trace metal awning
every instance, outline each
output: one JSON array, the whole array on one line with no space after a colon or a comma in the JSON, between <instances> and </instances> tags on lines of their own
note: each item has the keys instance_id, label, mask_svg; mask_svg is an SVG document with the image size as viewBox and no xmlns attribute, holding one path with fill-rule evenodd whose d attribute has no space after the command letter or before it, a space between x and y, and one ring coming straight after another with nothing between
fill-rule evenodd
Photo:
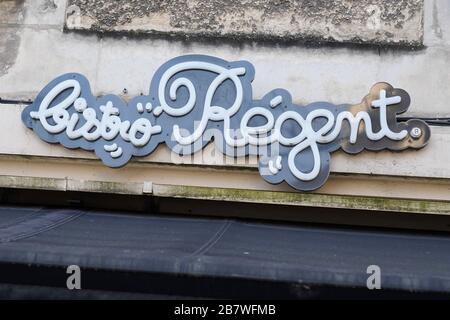
<instances>
[{"instance_id":1,"label":"metal awning","mask_svg":"<svg viewBox=\"0 0 450 320\"><path fill-rule=\"evenodd\" d=\"M82 289L143 293L168 296L244 298L286 298L331 296L340 292L351 295L375 294L366 288L368 265L378 265L381 269L381 289L378 293L400 294L415 292L441 294L450 292L450 235L390 230L360 229L294 224L273 224L250 221L188 217L143 215L115 212L105 212L71 209L1 206L0 211L0 282L4 285L39 286L64 289L66 284L66 268L70 265L79 265L82 271Z\"/></svg>"}]
</instances>

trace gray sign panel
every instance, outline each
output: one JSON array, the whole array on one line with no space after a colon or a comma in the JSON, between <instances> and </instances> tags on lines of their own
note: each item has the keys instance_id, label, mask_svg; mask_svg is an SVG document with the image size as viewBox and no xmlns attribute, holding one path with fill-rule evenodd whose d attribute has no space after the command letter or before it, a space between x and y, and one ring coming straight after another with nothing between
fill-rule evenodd
<instances>
[{"instance_id":1,"label":"gray sign panel","mask_svg":"<svg viewBox=\"0 0 450 320\"><path fill-rule=\"evenodd\" d=\"M404 122L397 122L396 116L407 111L411 100L407 92L385 83L376 83L358 105L336 105L325 102L318 102L303 106L293 104L290 93L283 89L272 90L259 100L253 99L251 84L255 74L253 65L245 61L229 62L215 57L200 55L187 55L175 58L162 65L153 76L148 95L135 97L127 103L116 95L94 96L85 77L76 73L65 74L55 79L42 89L33 103L23 110L22 119L26 126L34 130L40 138L50 143L59 143L68 148L80 148L93 151L109 167L122 167L134 156L144 156L152 153L159 144L164 143L174 152L181 155L193 154L213 142L217 150L231 157L259 156L259 172L268 183L277 184L285 181L295 189L304 191L317 189L325 183L330 173L330 153L340 149L352 154L358 153L365 149L376 151L386 149L397 151L425 146L430 137L430 130L425 122L415 119Z\"/></svg>"}]
</instances>

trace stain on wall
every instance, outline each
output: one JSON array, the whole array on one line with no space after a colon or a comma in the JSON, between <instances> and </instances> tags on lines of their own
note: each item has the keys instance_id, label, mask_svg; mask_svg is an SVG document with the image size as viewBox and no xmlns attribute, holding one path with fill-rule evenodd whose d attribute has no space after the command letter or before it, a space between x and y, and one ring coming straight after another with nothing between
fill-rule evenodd
<instances>
[{"instance_id":1,"label":"stain on wall","mask_svg":"<svg viewBox=\"0 0 450 320\"><path fill-rule=\"evenodd\" d=\"M6 74L10 68L14 65L19 47L20 43L20 30L16 26L20 24L23 20L25 15L24 0L0 0L0 76Z\"/></svg>"}]
</instances>

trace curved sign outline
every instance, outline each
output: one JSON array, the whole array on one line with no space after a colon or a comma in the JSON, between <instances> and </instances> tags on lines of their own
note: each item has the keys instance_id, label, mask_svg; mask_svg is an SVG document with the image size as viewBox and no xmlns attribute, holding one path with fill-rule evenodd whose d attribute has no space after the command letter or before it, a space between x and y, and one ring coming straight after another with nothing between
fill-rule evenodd
<instances>
[{"instance_id":1,"label":"curved sign outline","mask_svg":"<svg viewBox=\"0 0 450 320\"><path fill-rule=\"evenodd\" d=\"M115 95L105 95L97 98L92 93L87 79L79 73L67 73L55 79L42 89L32 104L25 108L22 114L24 124L35 131L41 139L50 143L59 143L68 148L80 148L93 151L108 166L116 168L124 165L134 156L146 156L153 152L159 144L164 143L173 151L181 155L194 154L213 140L217 149L227 156L236 157L255 155L259 156L259 172L266 181L273 184L285 182L297 190L307 191L319 188L326 182L330 172L330 154L339 149L351 154L359 153L365 149L376 151L384 149L399 151L408 148L419 149L426 145L430 137L430 129L424 121L414 119L403 122L397 122L397 115L406 112L411 102L407 92L382 82L374 85L360 103L336 105L326 102L316 102L304 106L293 104L290 93L283 89L273 89L261 99L255 100L252 95L252 83L255 73L253 65L246 61L229 62L215 57L202 55L187 55L172 59L161 66L153 77L148 95L138 96L127 102Z\"/></svg>"}]
</instances>

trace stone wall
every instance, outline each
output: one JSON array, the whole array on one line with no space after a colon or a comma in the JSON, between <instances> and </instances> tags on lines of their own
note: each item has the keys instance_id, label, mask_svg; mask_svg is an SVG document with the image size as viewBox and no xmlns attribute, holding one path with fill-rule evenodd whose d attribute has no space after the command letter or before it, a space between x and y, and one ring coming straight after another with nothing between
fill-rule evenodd
<instances>
[{"instance_id":1,"label":"stone wall","mask_svg":"<svg viewBox=\"0 0 450 320\"><path fill-rule=\"evenodd\" d=\"M69 4L74 9L67 22L67 28L71 30L88 30L98 32L131 32L138 34L176 35L185 38L195 37L200 38L208 38L219 37L239 41L243 39L258 40L269 40L307 42L335 42L414 46L421 46L423 39L423 0L364 0L360 1L338 0L177 0L138 0L124 1L104 0L98 1L70 0Z\"/></svg>"}]
</instances>

